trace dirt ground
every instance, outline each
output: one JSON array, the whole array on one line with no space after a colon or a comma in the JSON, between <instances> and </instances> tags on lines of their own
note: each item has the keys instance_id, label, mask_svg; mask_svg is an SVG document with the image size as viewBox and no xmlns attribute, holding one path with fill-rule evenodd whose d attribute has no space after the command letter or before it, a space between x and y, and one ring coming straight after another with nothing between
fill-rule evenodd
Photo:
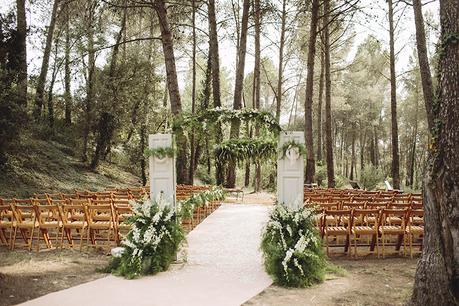
<instances>
[{"instance_id":1,"label":"dirt ground","mask_svg":"<svg viewBox=\"0 0 459 306\"><path fill-rule=\"evenodd\" d=\"M327 280L323 283L307 289L288 289L272 285L261 293L243 305L356 305L403 305L410 296L417 259L413 259L397 257L382 259L371 257L363 257L356 259L335 256L330 261L342 269L327 276ZM4 248L0 248L0 306L14 305L52 292L60 290L103 277L106 275L95 270L101 268L108 264L109 257L100 251L80 252L76 250L56 250L36 252L18 251L10 252Z\"/></svg>"},{"instance_id":2,"label":"dirt ground","mask_svg":"<svg viewBox=\"0 0 459 306\"><path fill-rule=\"evenodd\" d=\"M3 247L0 247L0 306L14 305L52 292L68 288L83 283L100 278L106 275L101 273L96 272L96 268L102 268L108 263L109 257L100 251L95 250L91 250L85 253L77 250L58 250L42 251L38 253L20 250L12 252Z\"/></svg>"},{"instance_id":3,"label":"dirt ground","mask_svg":"<svg viewBox=\"0 0 459 306\"><path fill-rule=\"evenodd\" d=\"M327 280L323 283L307 289L289 289L272 285L261 293L243 305L287 305L291 306L298 305L378 305L404 305L410 296L412 288L417 259L401 258L388 258L384 259L368 258L349 259L341 257L332 259L331 262L344 269L344 273L340 273L327 276Z\"/></svg>"}]
</instances>

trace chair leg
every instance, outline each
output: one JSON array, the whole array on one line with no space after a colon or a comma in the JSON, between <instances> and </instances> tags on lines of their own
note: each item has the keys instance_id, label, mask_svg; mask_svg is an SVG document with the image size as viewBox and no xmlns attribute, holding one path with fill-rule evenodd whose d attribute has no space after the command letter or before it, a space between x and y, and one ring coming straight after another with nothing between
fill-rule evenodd
<instances>
[{"instance_id":1,"label":"chair leg","mask_svg":"<svg viewBox=\"0 0 459 306\"><path fill-rule=\"evenodd\" d=\"M326 244L326 248L327 256L329 256L329 246L328 237L328 233L326 233L325 240Z\"/></svg>"},{"instance_id":2,"label":"chair leg","mask_svg":"<svg viewBox=\"0 0 459 306\"><path fill-rule=\"evenodd\" d=\"M11 251L12 250L14 250L15 246L15 244L17 233L18 228L16 227L15 226L14 233L12 243Z\"/></svg>"},{"instance_id":3,"label":"chair leg","mask_svg":"<svg viewBox=\"0 0 459 306\"><path fill-rule=\"evenodd\" d=\"M357 258L357 234L354 234L354 258Z\"/></svg>"},{"instance_id":4,"label":"chair leg","mask_svg":"<svg viewBox=\"0 0 459 306\"><path fill-rule=\"evenodd\" d=\"M385 258L385 237L384 232L383 230L381 235L382 243L382 258Z\"/></svg>"},{"instance_id":5,"label":"chair leg","mask_svg":"<svg viewBox=\"0 0 459 306\"><path fill-rule=\"evenodd\" d=\"M413 234L409 233L409 239L410 255L411 259L413 258L412 245L412 235Z\"/></svg>"},{"instance_id":6,"label":"chair leg","mask_svg":"<svg viewBox=\"0 0 459 306\"><path fill-rule=\"evenodd\" d=\"M80 252L82 251L82 247L83 243L82 242L84 238L84 235L86 231L83 229L82 229L80 233Z\"/></svg>"}]
</instances>

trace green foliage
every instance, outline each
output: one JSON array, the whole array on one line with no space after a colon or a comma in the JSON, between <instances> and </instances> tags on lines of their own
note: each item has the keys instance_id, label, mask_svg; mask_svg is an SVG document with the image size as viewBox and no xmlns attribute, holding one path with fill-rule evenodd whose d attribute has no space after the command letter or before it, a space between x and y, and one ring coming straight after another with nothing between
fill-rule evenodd
<instances>
[{"instance_id":1,"label":"green foliage","mask_svg":"<svg viewBox=\"0 0 459 306\"><path fill-rule=\"evenodd\" d=\"M361 183L363 188L368 190L372 190L376 188L379 182L380 184L384 178L384 176L381 170L380 169L370 165L366 165L361 173L360 179L360 183Z\"/></svg>"},{"instance_id":2,"label":"green foliage","mask_svg":"<svg viewBox=\"0 0 459 306\"><path fill-rule=\"evenodd\" d=\"M297 149L300 156L306 156L306 150L304 144L296 142L297 141L291 140L284 143L284 144L280 149L280 153L283 159L284 157L285 159L287 151L294 148Z\"/></svg>"},{"instance_id":3,"label":"green foliage","mask_svg":"<svg viewBox=\"0 0 459 306\"><path fill-rule=\"evenodd\" d=\"M316 166L316 171L315 173L316 179L319 184L320 187L327 178L327 169L325 164L324 166L322 162L318 162Z\"/></svg>"},{"instance_id":4,"label":"green foliage","mask_svg":"<svg viewBox=\"0 0 459 306\"><path fill-rule=\"evenodd\" d=\"M263 233L261 247L263 254L265 268L267 272L273 279L276 284L288 287L306 287L324 280L326 261L321 247L320 238L314 225L314 215L313 211L307 208L302 208L297 211L289 211L283 206L278 204L271 213L270 218Z\"/></svg>"},{"instance_id":5,"label":"green foliage","mask_svg":"<svg viewBox=\"0 0 459 306\"><path fill-rule=\"evenodd\" d=\"M132 228L122 243L125 250L120 258L114 258L106 270L112 272L113 274L123 276L130 279L145 275L155 274L162 271L166 271L170 265L175 259L179 247L185 238L182 228L174 211L170 206L147 199L143 202L136 202L133 207L134 215L128 222L132 224Z\"/></svg>"},{"instance_id":6,"label":"green foliage","mask_svg":"<svg viewBox=\"0 0 459 306\"><path fill-rule=\"evenodd\" d=\"M185 200L179 202L180 212L180 217L183 219L188 219L192 217L193 213L196 208L208 205L209 202L214 201L222 200L225 198L225 194L222 188L218 187L214 187L210 189L197 194L193 194L192 196Z\"/></svg>"},{"instance_id":7,"label":"green foliage","mask_svg":"<svg viewBox=\"0 0 459 306\"><path fill-rule=\"evenodd\" d=\"M264 138L257 139L242 138L238 139L230 139L221 143L215 147L215 154L218 161L223 162L233 161L239 163L239 164L246 160L251 160L259 162L263 162L275 157L277 152L277 145L275 141L270 139L262 139Z\"/></svg>"},{"instance_id":8,"label":"green foliage","mask_svg":"<svg viewBox=\"0 0 459 306\"><path fill-rule=\"evenodd\" d=\"M152 156L161 159L166 158L164 157L173 158L175 155L175 148L173 147L161 147L157 148L153 148L155 149L150 148L146 148L144 152L145 157L149 157Z\"/></svg>"},{"instance_id":9,"label":"green foliage","mask_svg":"<svg viewBox=\"0 0 459 306\"><path fill-rule=\"evenodd\" d=\"M242 122L250 122L265 126L270 132L279 133L282 129L272 114L268 112L255 109L251 109L245 108L240 110L236 110L223 108L215 108L213 109L208 109L195 114L189 114L176 118L173 124L173 130L184 129L186 128L197 127L205 128L208 124L225 123L231 122L235 120Z\"/></svg>"},{"instance_id":10,"label":"green foliage","mask_svg":"<svg viewBox=\"0 0 459 306\"><path fill-rule=\"evenodd\" d=\"M195 174L198 179L203 183L207 185L215 185L215 177L210 174L207 173L207 170L205 170L201 167L198 166L197 170Z\"/></svg>"},{"instance_id":11,"label":"green foliage","mask_svg":"<svg viewBox=\"0 0 459 306\"><path fill-rule=\"evenodd\" d=\"M343 188L343 187L348 185L349 183L349 179L344 176L340 175L336 175L335 178L335 187L338 188Z\"/></svg>"}]
</instances>

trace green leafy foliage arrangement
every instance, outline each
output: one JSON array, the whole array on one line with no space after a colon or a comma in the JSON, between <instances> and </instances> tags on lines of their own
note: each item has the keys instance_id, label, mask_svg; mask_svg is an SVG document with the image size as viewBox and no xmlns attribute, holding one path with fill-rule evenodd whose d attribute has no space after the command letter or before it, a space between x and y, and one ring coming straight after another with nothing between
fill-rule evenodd
<instances>
[{"instance_id":1,"label":"green leafy foliage arrangement","mask_svg":"<svg viewBox=\"0 0 459 306\"><path fill-rule=\"evenodd\" d=\"M261 249L263 253L265 268L267 272L273 279L276 284L287 287L306 287L324 280L326 261L321 247L320 238L314 225L314 213L311 209L303 208L293 212L282 205L277 204L270 216L270 218L263 232L262 237Z\"/></svg>"},{"instance_id":2,"label":"green leafy foliage arrangement","mask_svg":"<svg viewBox=\"0 0 459 306\"><path fill-rule=\"evenodd\" d=\"M271 159L276 156L277 150L277 145L275 141L271 139L260 138L256 139L244 138L238 139L230 139L221 143L214 148L216 159L223 163L230 161L234 161L240 164L241 163L246 160L252 160L255 162L262 162Z\"/></svg>"},{"instance_id":3,"label":"green leafy foliage arrangement","mask_svg":"<svg viewBox=\"0 0 459 306\"><path fill-rule=\"evenodd\" d=\"M136 278L142 275L148 275L167 270L171 263L175 260L178 249L185 238L184 233L173 208L169 205L154 200L146 199L146 200L133 203L134 216L127 221L133 225L130 231L122 242L124 251L120 257L114 257L106 270L116 275L123 276L129 279Z\"/></svg>"},{"instance_id":4,"label":"green leafy foliage arrangement","mask_svg":"<svg viewBox=\"0 0 459 306\"><path fill-rule=\"evenodd\" d=\"M160 159L166 158L164 157L173 158L175 155L176 151L174 147L160 147L158 148L153 148L155 149L150 148L146 148L144 152L144 154L147 158L148 157L152 156Z\"/></svg>"},{"instance_id":5,"label":"green leafy foliage arrangement","mask_svg":"<svg viewBox=\"0 0 459 306\"><path fill-rule=\"evenodd\" d=\"M181 219L188 219L192 217L193 213L196 208L208 205L209 202L221 200L225 199L225 194L224 190L220 187L214 187L210 189L193 195L187 199L179 202L180 214Z\"/></svg>"},{"instance_id":6,"label":"green leafy foliage arrangement","mask_svg":"<svg viewBox=\"0 0 459 306\"><path fill-rule=\"evenodd\" d=\"M280 153L282 157L282 158L286 157L287 151L291 149L297 149L300 156L306 156L306 150L304 145L295 141L296 140L291 140L286 142L285 142L281 148L280 149Z\"/></svg>"},{"instance_id":7,"label":"green leafy foliage arrangement","mask_svg":"<svg viewBox=\"0 0 459 306\"><path fill-rule=\"evenodd\" d=\"M173 125L173 130L182 129L189 127L197 127L206 128L206 125L220 123L227 123L236 120L243 122L250 122L258 124L277 134L282 130L275 117L270 113L265 111L261 111L257 109L250 109L246 108L238 110L216 107L218 108L209 109L193 114L188 114L176 119Z\"/></svg>"}]
</instances>

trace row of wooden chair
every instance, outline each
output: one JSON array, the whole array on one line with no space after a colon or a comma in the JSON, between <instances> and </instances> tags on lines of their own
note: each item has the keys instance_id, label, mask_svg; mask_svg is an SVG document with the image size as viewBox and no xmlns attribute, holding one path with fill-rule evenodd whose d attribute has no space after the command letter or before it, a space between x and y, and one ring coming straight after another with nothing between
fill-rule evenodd
<instances>
[{"instance_id":1,"label":"row of wooden chair","mask_svg":"<svg viewBox=\"0 0 459 306\"><path fill-rule=\"evenodd\" d=\"M106 239L110 247L110 242L119 243L122 231L130 229L123 222L133 213L130 204L99 203L87 202L83 200L76 200L80 202L74 202L63 200L54 200L62 202L43 205L32 202L32 205L15 203L8 205L0 205L0 239L2 243L10 248L14 250L18 234L20 234L29 250L32 249L33 241L37 240L37 252L40 248L40 243L42 238L47 248L53 247L53 245L50 233L54 233L56 238L56 246L60 234L60 246L62 249L64 242L64 234L70 246L74 247L74 234L80 238L80 250L85 237L89 246L89 239L92 245L96 245L98 240L102 240L100 235L103 230L107 233Z\"/></svg>"},{"instance_id":2,"label":"row of wooden chair","mask_svg":"<svg viewBox=\"0 0 459 306\"><path fill-rule=\"evenodd\" d=\"M422 240L424 231L423 210L407 208L403 209L385 208L377 209L359 208L332 210L316 208L314 209L319 209L317 217L316 224L322 236L328 255L330 247L335 246L344 247L344 252L351 256L350 245L354 245L354 256L357 257L357 250L358 246L369 246L372 253L376 247L378 258L380 242L382 245L382 256L385 257L385 246L395 246L396 251L400 251L401 244L403 243L403 254L406 255L406 244L408 240L409 246L410 256L413 257L413 243L419 239L422 248ZM339 237L344 237L344 244L339 244ZM364 240L365 236L367 240L365 244Z\"/></svg>"},{"instance_id":3,"label":"row of wooden chair","mask_svg":"<svg viewBox=\"0 0 459 306\"><path fill-rule=\"evenodd\" d=\"M109 243L120 243L122 234L129 231L130 226L124 222L132 213L130 201L134 198L120 196L121 193L127 194L137 192L142 198L149 194L145 189L119 189L101 192L75 191L75 194L36 194L33 198L25 199L0 199L0 242L14 250L18 234L22 237L26 245L30 251L34 240L38 241L37 250L39 250L41 238L45 241L46 247L51 248L53 245L50 233L56 233L56 246L60 234L60 248L64 245L64 235L70 246L74 247L75 236L80 240L80 250L85 239L89 246L89 239L92 245L96 245L97 241L105 240ZM221 204L217 202L211 202L195 210L192 218L183 221L183 225L186 230L191 230L201 222ZM177 200L183 200L188 198L193 194L208 190L208 186L185 186L177 187ZM108 235L102 240L100 233L104 231Z\"/></svg>"}]
</instances>

